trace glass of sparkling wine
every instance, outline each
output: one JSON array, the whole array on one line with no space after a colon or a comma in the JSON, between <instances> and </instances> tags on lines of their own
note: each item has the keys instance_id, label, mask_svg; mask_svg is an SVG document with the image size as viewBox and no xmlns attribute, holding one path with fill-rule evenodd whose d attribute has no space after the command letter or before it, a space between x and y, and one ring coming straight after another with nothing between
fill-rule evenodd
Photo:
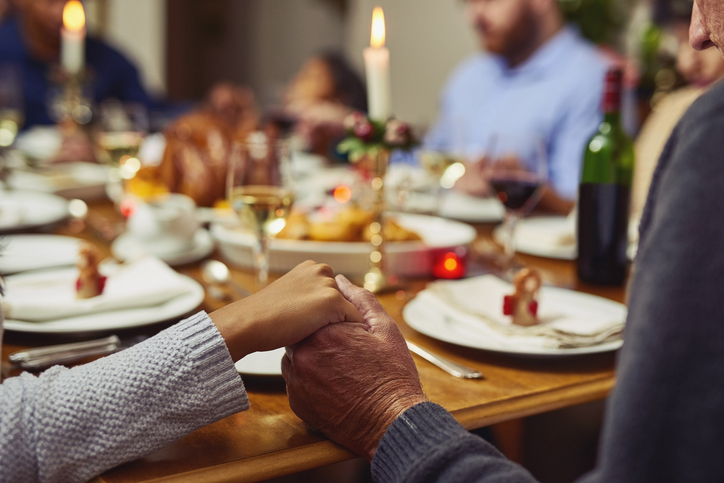
<instances>
[{"instance_id":1,"label":"glass of sparkling wine","mask_svg":"<svg viewBox=\"0 0 724 483\"><path fill-rule=\"evenodd\" d=\"M248 136L246 140L236 146L230 160L227 181L227 194L230 205L237 215L242 227L255 236L253 255L258 288L263 288L268 283L269 265L269 243L285 226L293 204L294 198L289 167L290 154L288 141L275 138L269 134L261 132L254 132Z\"/></svg>"},{"instance_id":2,"label":"glass of sparkling wine","mask_svg":"<svg viewBox=\"0 0 724 483\"><path fill-rule=\"evenodd\" d=\"M418 158L421 165L433 181L434 207L431 214L438 216L441 214L443 198L442 196L445 189L451 189L455 184L457 180L465 174L465 166L462 156L439 151L427 150L422 150L419 154Z\"/></svg>"}]
</instances>

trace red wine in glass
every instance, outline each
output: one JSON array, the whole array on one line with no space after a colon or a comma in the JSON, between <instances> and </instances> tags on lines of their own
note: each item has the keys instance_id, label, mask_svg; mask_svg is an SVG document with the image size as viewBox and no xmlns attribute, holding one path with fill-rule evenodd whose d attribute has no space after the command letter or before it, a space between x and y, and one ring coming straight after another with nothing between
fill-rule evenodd
<instances>
[{"instance_id":1,"label":"red wine in glass","mask_svg":"<svg viewBox=\"0 0 724 483\"><path fill-rule=\"evenodd\" d=\"M491 179L490 183L497 194L498 200L508 209L513 211L525 213L534 206L537 201L541 186L540 181L508 178L506 179Z\"/></svg>"}]
</instances>

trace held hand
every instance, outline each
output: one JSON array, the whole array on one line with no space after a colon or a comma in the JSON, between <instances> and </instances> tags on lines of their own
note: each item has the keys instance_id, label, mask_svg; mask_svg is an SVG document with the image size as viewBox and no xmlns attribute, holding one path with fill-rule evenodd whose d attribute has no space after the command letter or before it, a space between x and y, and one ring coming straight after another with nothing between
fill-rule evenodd
<instances>
[{"instance_id":1,"label":"held hand","mask_svg":"<svg viewBox=\"0 0 724 483\"><path fill-rule=\"evenodd\" d=\"M237 360L252 352L270 350L299 342L326 325L341 322L354 322L359 325L363 324L364 320L355 306L345 299L339 291L330 266L308 261L299 265L279 279L257 293L214 312L210 315L226 342L233 359Z\"/></svg>"},{"instance_id":2,"label":"held hand","mask_svg":"<svg viewBox=\"0 0 724 483\"><path fill-rule=\"evenodd\" d=\"M337 276L337 282L340 290L365 318L365 325L348 323L329 325L295 346L287 348L287 354L282 360L282 369L292 410L310 425L319 429L330 438L371 461L378 445L388 426L406 409L426 400L421 388L416 366L395 323L369 291L353 286L344 276Z\"/></svg>"}]
</instances>

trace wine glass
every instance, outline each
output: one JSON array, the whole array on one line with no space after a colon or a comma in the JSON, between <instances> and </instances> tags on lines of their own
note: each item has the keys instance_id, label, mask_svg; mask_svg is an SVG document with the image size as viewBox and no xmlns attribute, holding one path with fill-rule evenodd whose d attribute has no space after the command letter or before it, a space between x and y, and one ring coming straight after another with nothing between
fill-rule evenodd
<instances>
[{"instance_id":1,"label":"wine glass","mask_svg":"<svg viewBox=\"0 0 724 483\"><path fill-rule=\"evenodd\" d=\"M262 288L268 283L269 263L269 243L285 226L294 201L294 195L291 184L289 143L287 139L278 139L272 134L257 131L252 133L242 142L235 146L231 157L227 179L227 197L243 228L253 233L255 237L253 255L258 288Z\"/></svg>"},{"instance_id":2,"label":"wine glass","mask_svg":"<svg viewBox=\"0 0 724 483\"><path fill-rule=\"evenodd\" d=\"M4 181L9 173L6 164L6 157L7 151L13 144L20 128L24 122L23 99L23 92L20 67L13 64L2 64L0 67L0 181Z\"/></svg>"},{"instance_id":3,"label":"wine glass","mask_svg":"<svg viewBox=\"0 0 724 483\"><path fill-rule=\"evenodd\" d=\"M503 270L505 277L511 279L514 274L513 259L516 250L515 241L515 232L518 220L530 212L540 199L544 187L548 178L547 152L544 137L534 133L519 132L521 133L495 133L491 136L485 155L483 173L500 202L504 205L506 210L502 232L502 239L504 251Z\"/></svg>"},{"instance_id":4,"label":"wine glass","mask_svg":"<svg viewBox=\"0 0 724 483\"><path fill-rule=\"evenodd\" d=\"M149 119L146 106L140 103L124 103L114 100L109 100L101 104L95 134L95 142L98 149L97 153L100 161L120 169L123 173L123 166L130 161L128 168L134 168L138 163L138 154L149 127Z\"/></svg>"},{"instance_id":5,"label":"wine glass","mask_svg":"<svg viewBox=\"0 0 724 483\"><path fill-rule=\"evenodd\" d=\"M455 184L458 179L464 175L466 170L464 160L462 156L446 152L431 150L421 150L418 156L420 164L429 175L433 181L434 207L432 214L436 216L440 215L442 208L442 197L444 189L451 189Z\"/></svg>"}]
</instances>

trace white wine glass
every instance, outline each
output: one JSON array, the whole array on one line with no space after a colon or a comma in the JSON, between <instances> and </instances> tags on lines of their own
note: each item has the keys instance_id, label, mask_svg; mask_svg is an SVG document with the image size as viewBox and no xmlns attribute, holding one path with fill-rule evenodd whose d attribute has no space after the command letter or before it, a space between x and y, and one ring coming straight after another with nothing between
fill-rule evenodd
<instances>
[{"instance_id":1,"label":"white wine glass","mask_svg":"<svg viewBox=\"0 0 724 483\"><path fill-rule=\"evenodd\" d=\"M537 133L521 132L517 133L494 133L490 138L484 159L483 173L498 199L505 207L506 211L501 234L504 252L503 272L506 279L512 279L515 269L513 261L516 250L515 235L518 221L532 210L539 201L548 179L548 166L545 139Z\"/></svg>"},{"instance_id":2,"label":"white wine glass","mask_svg":"<svg viewBox=\"0 0 724 483\"><path fill-rule=\"evenodd\" d=\"M14 64L2 64L0 67L0 181L4 182L9 174L9 169L6 165L7 152L13 144L20 129L24 122L24 110L22 80L22 74L19 66Z\"/></svg>"},{"instance_id":3,"label":"white wine glass","mask_svg":"<svg viewBox=\"0 0 724 483\"><path fill-rule=\"evenodd\" d=\"M465 166L464 159L461 155L439 151L431 150L421 150L418 155L418 159L420 164L430 177L433 183L434 207L432 211L433 216L441 216L444 190L453 188L458 179L464 175L466 170Z\"/></svg>"},{"instance_id":4,"label":"white wine glass","mask_svg":"<svg viewBox=\"0 0 724 483\"><path fill-rule=\"evenodd\" d=\"M269 134L261 132L254 132L249 135L245 141L237 144L234 149L231 157L227 179L227 195L230 205L235 212L242 227L254 235L253 256L258 288L263 288L268 283L269 265L269 243L285 226L293 204L294 198L289 167L290 151L288 140L276 138Z\"/></svg>"}]
</instances>

